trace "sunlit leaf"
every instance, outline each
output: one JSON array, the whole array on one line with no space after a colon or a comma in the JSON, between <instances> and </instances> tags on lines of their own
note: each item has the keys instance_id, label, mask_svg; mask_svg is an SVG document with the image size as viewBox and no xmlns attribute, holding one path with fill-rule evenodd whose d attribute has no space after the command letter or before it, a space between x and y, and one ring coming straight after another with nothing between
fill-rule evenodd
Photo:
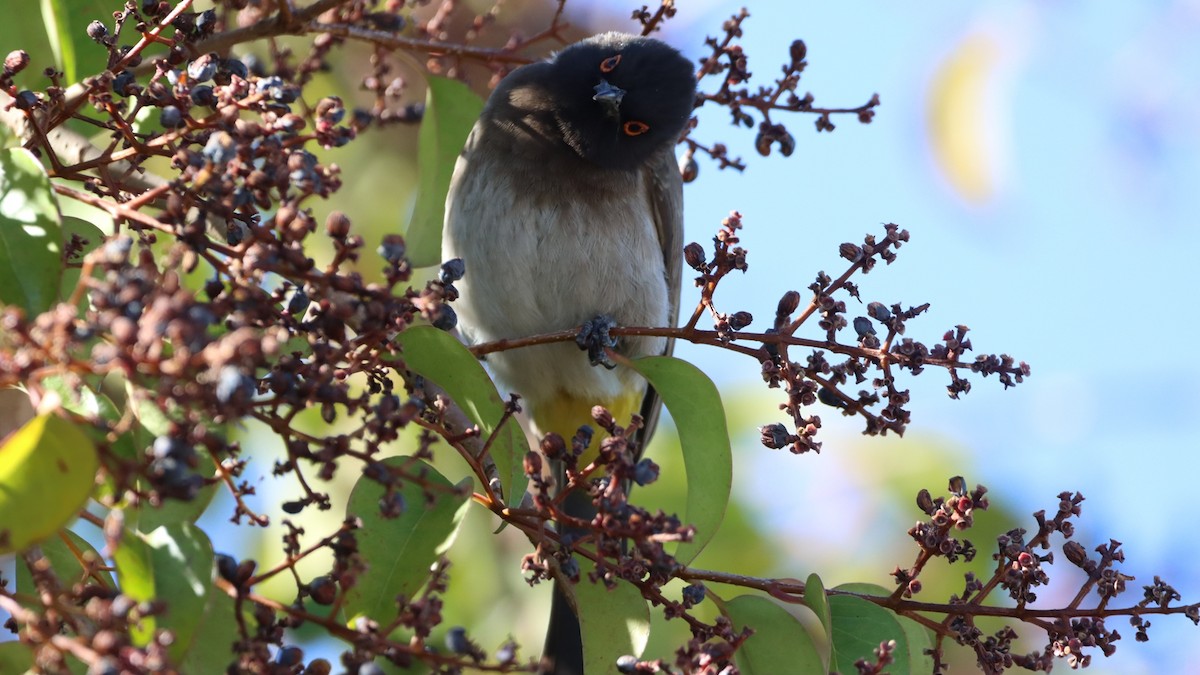
<instances>
[{"instance_id":1,"label":"sunlit leaf","mask_svg":"<svg viewBox=\"0 0 1200 675\"><path fill-rule=\"evenodd\" d=\"M426 502L425 490L418 480L406 480L397 492L403 511L397 518L384 518L379 509L385 490L381 484L365 476L359 479L352 491L347 507L347 516L360 518L364 525L357 537L360 555L371 562L368 570L359 577L343 605L348 619L362 614L382 621L394 616L397 595L412 597L426 581L431 567L452 543L470 500L464 491L470 487L470 477L454 486L428 463L409 457L393 457L381 461L385 466L401 468L403 473L431 486L433 503Z\"/></svg>"},{"instance_id":2,"label":"sunlit leaf","mask_svg":"<svg viewBox=\"0 0 1200 675\"><path fill-rule=\"evenodd\" d=\"M418 138L419 185L415 203L406 235L407 257L414 266L423 267L438 264L441 260L440 246L446 196L455 164L471 129L482 110L483 102L461 81L429 75L425 109Z\"/></svg>"},{"instance_id":3,"label":"sunlit leaf","mask_svg":"<svg viewBox=\"0 0 1200 675\"><path fill-rule=\"evenodd\" d=\"M156 626L169 628L176 636L170 650L173 658L179 658L186 652L205 614L213 584L214 558L212 546L204 532L190 523L178 523L158 528L146 536L129 530L113 556L122 590L125 594L138 601L157 599L167 603L167 612L153 619L145 619L132 633L137 644L146 644Z\"/></svg>"},{"instance_id":4,"label":"sunlit leaf","mask_svg":"<svg viewBox=\"0 0 1200 675\"><path fill-rule=\"evenodd\" d=\"M59 213L49 179L40 163L30 152L22 148L12 148L0 151L0 303L21 306L30 315L42 313L57 300L61 274L61 249L62 239Z\"/></svg>"},{"instance_id":5,"label":"sunlit leaf","mask_svg":"<svg viewBox=\"0 0 1200 675\"><path fill-rule=\"evenodd\" d=\"M615 663L619 657L631 654L640 657L649 639L650 625L649 609L645 599L633 584L618 582L614 588L609 589L601 582L593 583L587 578L593 564L581 560L580 583L564 585L564 591L573 599L578 611L583 648L584 671L590 673L615 672Z\"/></svg>"},{"instance_id":6,"label":"sunlit leaf","mask_svg":"<svg viewBox=\"0 0 1200 675\"><path fill-rule=\"evenodd\" d=\"M48 537L74 519L87 500L93 488L98 465L96 450L86 434L73 423L53 414L44 414L29 421L6 439L0 447L0 553L23 550L28 546Z\"/></svg>"},{"instance_id":7,"label":"sunlit leaf","mask_svg":"<svg viewBox=\"0 0 1200 675\"><path fill-rule=\"evenodd\" d=\"M674 554L680 563L686 565L694 559L715 534L725 515L732 482L732 455L725 415L719 393L710 379L692 364L672 357L652 356L635 360L631 365L655 387L675 422L679 434L688 486L687 506L682 521L697 528L693 541L680 544Z\"/></svg>"},{"instance_id":8,"label":"sunlit leaf","mask_svg":"<svg viewBox=\"0 0 1200 675\"><path fill-rule=\"evenodd\" d=\"M396 339L403 349L404 362L413 371L440 386L480 429L484 438L492 438L489 453L496 467L508 504L513 505L520 503L526 484L522 460L528 446L519 425L511 418L497 433L497 425L502 418L505 406L493 382L477 359L449 333L430 326L414 326L401 333Z\"/></svg>"},{"instance_id":9,"label":"sunlit leaf","mask_svg":"<svg viewBox=\"0 0 1200 675\"><path fill-rule=\"evenodd\" d=\"M229 665L237 658L233 650L233 645L239 638L234 599L218 589L209 594L208 603L191 644L186 647L184 655L179 664L179 673L224 673Z\"/></svg>"}]
</instances>

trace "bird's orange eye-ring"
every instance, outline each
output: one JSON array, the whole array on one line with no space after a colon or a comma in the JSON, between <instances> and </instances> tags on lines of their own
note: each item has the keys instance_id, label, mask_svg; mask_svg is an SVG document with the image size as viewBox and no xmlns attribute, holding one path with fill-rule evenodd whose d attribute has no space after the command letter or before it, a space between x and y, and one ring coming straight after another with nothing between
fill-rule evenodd
<instances>
[{"instance_id":1,"label":"bird's orange eye-ring","mask_svg":"<svg viewBox=\"0 0 1200 675\"><path fill-rule=\"evenodd\" d=\"M617 54L602 60L599 67L602 73L609 73L615 70L621 59L621 55Z\"/></svg>"},{"instance_id":2,"label":"bird's orange eye-ring","mask_svg":"<svg viewBox=\"0 0 1200 675\"><path fill-rule=\"evenodd\" d=\"M649 125L640 121L633 120L624 122L622 129L627 136L638 136L648 132L651 129Z\"/></svg>"}]
</instances>

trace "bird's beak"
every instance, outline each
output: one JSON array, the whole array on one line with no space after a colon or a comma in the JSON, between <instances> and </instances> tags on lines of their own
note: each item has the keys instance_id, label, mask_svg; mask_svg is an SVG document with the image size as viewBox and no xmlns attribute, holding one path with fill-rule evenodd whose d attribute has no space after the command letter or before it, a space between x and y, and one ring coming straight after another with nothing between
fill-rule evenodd
<instances>
[{"instance_id":1,"label":"bird's beak","mask_svg":"<svg viewBox=\"0 0 1200 675\"><path fill-rule=\"evenodd\" d=\"M614 118L619 116L619 109L622 99L626 92L603 79L601 79L598 85L594 86L595 94L593 99L601 104L604 108L607 115Z\"/></svg>"}]
</instances>

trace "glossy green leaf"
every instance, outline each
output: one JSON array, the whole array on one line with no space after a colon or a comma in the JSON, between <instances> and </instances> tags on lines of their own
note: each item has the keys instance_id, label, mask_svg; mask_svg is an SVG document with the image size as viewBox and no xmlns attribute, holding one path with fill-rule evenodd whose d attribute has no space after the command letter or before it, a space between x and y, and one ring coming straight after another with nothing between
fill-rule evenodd
<instances>
[{"instance_id":1,"label":"glossy green leaf","mask_svg":"<svg viewBox=\"0 0 1200 675\"><path fill-rule=\"evenodd\" d=\"M455 164L469 134L483 107L482 100L461 81L429 75L426 103L418 138L418 152L419 180L416 200L406 234L407 256L412 265L419 267L435 265L441 262L441 237L446 197Z\"/></svg>"},{"instance_id":2,"label":"glossy green leaf","mask_svg":"<svg viewBox=\"0 0 1200 675\"><path fill-rule=\"evenodd\" d=\"M812 639L801 623L781 606L767 598L755 595L741 595L723 603L722 613L728 617L737 631L748 626L756 632L735 652L735 659L738 667L743 675L769 675L794 673L800 675L824 672L824 665Z\"/></svg>"},{"instance_id":3,"label":"glossy green leaf","mask_svg":"<svg viewBox=\"0 0 1200 675\"><path fill-rule=\"evenodd\" d=\"M58 536L47 539L41 543L40 548L43 555L49 562L54 573L67 588L74 584L85 580L85 568L75 553L100 560L99 554L90 543L72 531L63 529ZM18 561L16 568L16 586L18 591L28 593L34 592L33 580L27 565L22 561ZM116 584L107 570L97 570L95 573L109 589L116 588ZM63 540L64 535L70 543Z\"/></svg>"},{"instance_id":4,"label":"glossy green leaf","mask_svg":"<svg viewBox=\"0 0 1200 675\"><path fill-rule=\"evenodd\" d=\"M931 643L928 633L915 622L860 598L832 593L828 598L831 617L831 669L843 672L854 672L854 662L859 659L875 660L874 650L883 642L895 639L894 662L888 670L895 675L905 675L932 672L932 661L923 652ZM838 586L835 590L875 596L887 596L889 591L876 585L855 583Z\"/></svg>"},{"instance_id":5,"label":"glossy green leaf","mask_svg":"<svg viewBox=\"0 0 1200 675\"><path fill-rule=\"evenodd\" d=\"M61 248L62 240L59 212L49 179L43 167L30 152L21 147L0 151L0 304L19 305L30 315L42 313L56 301L61 277Z\"/></svg>"},{"instance_id":6,"label":"glossy green leaf","mask_svg":"<svg viewBox=\"0 0 1200 675\"><path fill-rule=\"evenodd\" d=\"M674 555L681 564L689 564L713 537L724 518L732 483L732 454L724 410L717 388L703 372L688 362L668 356L651 356L634 360L632 366L653 385L676 424L684 459L688 488L686 510L681 521L697 528L693 541L679 544Z\"/></svg>"},{"instance_id":7,"label":"glossy green leaf","mask_svg":"<svg viewBox=\"0 0 1200 675\"><path fill-rule=\"evenodd\" d=\"M354 486L347 507L347 516L361 518L364 527L358 534L359 553L370 562L369 569L357 579L357 584L349 591L344 607L348 619L362 614L384 622L395 616L397 595L412 597L428 579L430 567L450 548L469 503L470 477L455 486L423 460L407 457L393 457L381 461L385 465L402 469L405 475L423 477L424 482L434 487L432 504L426 501L425 491L417 481L406 480L399 492L403 497L404 511L399 517L389 519L380 515L380 502L385 489L377 482L364 476Z\"/></svg>"},{"instance_id":8,"label":"glossy green leaf","mask_svg":"<svg viewBox=\"0 0 1200 675\"><path fill-rule=\"evenodd\" d=\"M170 649L172 658L180 658L190 644L203 616L213 585L215 563L212 545L204 531L190 523L184 522L157 528L146 537L146 541L153 549L156 595L168 603L168 611L159 621L174 633L175 640Z\"/></svg>"},{"instance_id":9,"label":"glossy green leaf","mask_svg":"<svg viewBox=\"0 0 1200 675\"><path fill-rule=\"evenodd\" d=\"M0 673L9 673L20 674L32 669L34 661L32 648L13 639L12 641L0 642Z\"/></svg>"},{"instance_id":10,"label":"glossy green leaf","mask_svg":"<svg viewBox=\"0 0 1200 675\"><path fill-rule=\"evenodd\" d=\"M892 671L898 673L908 672L917 675L932 672L933 666L932 657L924 652L932 647L932 636L930 631L912 619L883 610L895 621L903 633L904 639L897 638L896 665L892 667ZM835 589L868 595L881 596L890 595L891 591L881 586L865 583L848 583L836 587ZM901 647L906 647L905 652L901 653ZM909 670L902 670L905 663ZM834 598L829 597L831 604ZM881 609L872 604L874 608Z\"/></svg>"},{"instance_id":11,"label":"glossy green leaf","mask_svg":"<svg viewBox=\"0 0 1200 675\"><path fill-rule=\"evenodd\" d=\"M175 634L175 641L169 650L173 658L179 658L187 651L205 613L213 587L214 556L211 544L203 531L189 523L178 523L158 528L146 536L129 530L114 555L118 576L123 592L138 601L157 599L167 603L167 612L153 619L144 619L132 633L137 644L146 644L156 626L168 628Z\"/></svg>"},{"instance_id":12,"label":"glossy green leaf","mask_svg":"<svg viewBox=\"0 0 1200 675\"><path fill-rule=\"evenodd\" d=\"M621 580L610 590L602 582L592 583L587 577L594 567L590 562L580 559L580 583L564 584L563 588L578 609L583 647L585 672L605 673L614 672L617 659L628 654L641 656L649 639L650 621L649 608L645 599L634 585Z\"/></svg>"},{"instance_id":13,"label":"glossy green leaf","mask_svg":"<svg viewBox=\"0 0 1200 675\"><path fill-rule=\"evenodd\" d=\"M95 448L87 435L71 422L53 414L44 414L29 421L6 439L0 447L0 553L23 550L30 545L47 538L73 520L92 492L99 463Z\"/></svg>"},{"instance_id":14,"label":"glossy green leaf","mask_svg":"<svg viewBox=\"0 0 1200 675\"><path fill-rule=\"evenodd\" d=\"M403 349L403 358L406 365L415 372L442 387L450 397L480 429L484 438L492 437L489 454L496 467L504 492L506 503L514 506L520 503L527 483L523 467L523 458L528 446L523 433L515 419L509 419L497 433L497 424L503 418L505 404L491 379L474 355L450 334L431 326L413 326L401 333L396 339Z\"/></svg>"},{"instance_id":15,"label":"glossy green leaf","mask_svg":"<svg viewBox=\"0 0 1200 675\"><path fill-rule=\"evenodd\" d=\"M229 665L237 659L233 649L233 643L239 639L235 602L230 596L215 587L210 594L203 618L196 631L191 644L187 646L183 658L179 662L179 673L224 673Z\"/></svg>"}]
</instances>

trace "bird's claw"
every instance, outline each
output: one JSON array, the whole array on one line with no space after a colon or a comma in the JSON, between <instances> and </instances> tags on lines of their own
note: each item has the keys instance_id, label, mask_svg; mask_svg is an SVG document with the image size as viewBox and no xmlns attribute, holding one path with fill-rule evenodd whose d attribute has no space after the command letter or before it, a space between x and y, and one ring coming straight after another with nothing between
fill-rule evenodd
<instances>
[{"instance_id":1,"label":"bird's claw","mask_svg":"<svg viewBox=\"0 0 1200 675\"><path fill-rule=\"evenodd\" d=\"M614 319L606 315L599 315L581 324L580 331L576 338L576 342L580 349L587 351L591 366L602 365L609 369L615 368L617 364L608 357L608 350L617 347L617 339L610 334L611 329L617 325Z\"/></svg>"}]
</instances>

